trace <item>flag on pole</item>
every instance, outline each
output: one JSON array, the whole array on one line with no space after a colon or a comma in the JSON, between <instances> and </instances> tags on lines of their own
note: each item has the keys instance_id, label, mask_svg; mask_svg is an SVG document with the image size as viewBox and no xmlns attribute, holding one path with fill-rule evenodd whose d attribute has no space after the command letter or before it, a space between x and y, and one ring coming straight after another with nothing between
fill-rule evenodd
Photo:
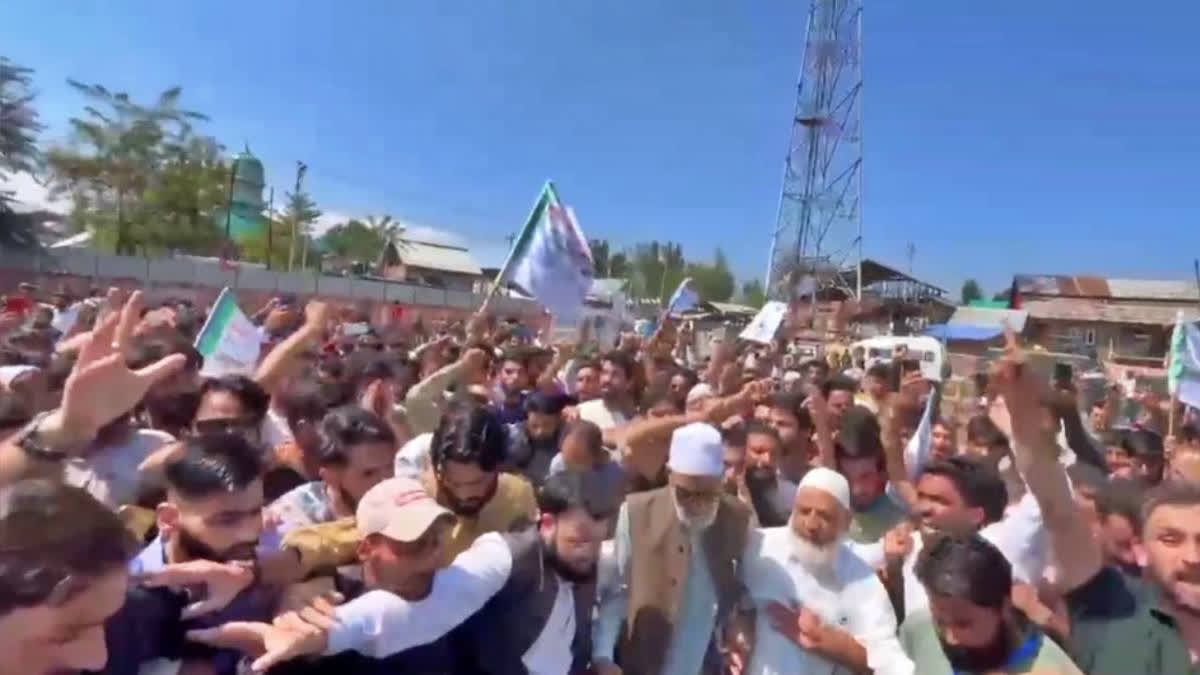
<instances>
[{"instance_id":1,"label":"flag on pole","mask_svg":"<svg viewBox=\"0 0 1200 675\"><path fill-rule=\"evenodd\" d=\"M699 295L694 289L693 279L690 277L683 279L672 295L668 303L667 310L667 315L678 315L695 308L699 303Z\"/></svg>"},{"instance_id":2,"label":"flag on pole","mask_svg":"<svg viewBox=\"0 0 1200 675\"><path fill-rule=\"evenodd\" d=\"M909 478L915 482L919 477L924 468L930 461L930 456L932 439L933 411L937 391L931 391L926 401L925 407L916 430L908 442L904 450L905 465L909 474Z\"/></svg>"},{"instance_id":3,"label":"flag on pole","mask_svg":"<svg viewBox=\"0 0 1200 675\"><path fill-rule=\"evenodd\" d=\"M1174 398L1188 406L1200 407L1200 321L1185 322L1183 312L1178 311L1168 356L1167 382L1169 391Z\"/></svg>"},{"instance_id":4,"label":"flag on pole","mask_svg":"<svg viewBox=\"0 0 1200 675\"><path fill-rule=\"evenodd\" d=\"M259 329L247 318L238 305L232 291L226 286L220 293L195 341L195 348L205 358L201 373L206 376L215 377L227 374L247 374L253 372L258 360L262 339Z\"/></svg>"},{"instance_id":5,"label":"flag on pole","mask_svg":"<svg viewBox=\"0 0 1200 675\"><path fill-rule=\"evenodd\" d=\"M589 245L575 218L573 211L562 202L552 182L546 183L527 221L516 239L495 283L511 282L530 294L560 321L565 323L574 321L590 289L593 277L593 263Z\"/></svg>"}]
</instances>

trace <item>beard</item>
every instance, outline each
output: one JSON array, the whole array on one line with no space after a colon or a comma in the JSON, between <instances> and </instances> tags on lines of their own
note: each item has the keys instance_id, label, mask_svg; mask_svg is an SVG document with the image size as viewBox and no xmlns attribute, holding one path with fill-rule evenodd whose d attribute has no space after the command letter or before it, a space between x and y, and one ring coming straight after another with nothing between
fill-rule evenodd
<instances>
[{"instance_id":1,"label":"beard","mask_svg":"<svg viewBox=\"0 0 1200 675\"><path fill-rule=\"evenodd\" d=\"M477 515L495 495L498 489L498 478L494 478L484 496L461 499L455 495L445 485L439 481L439 488L438 499L456 515L469 518Z\"/></svg>"},{"instance_id":2,"label":"beard","mask_svg":"<svg viewBox=\"0 0 1200 675\"><path fill-rule=\"evenodd\" d=\"M1009 659L1017 645L1016 632L1006 621L1002 623L996 635L989 644L979 647L972 647L946 644L939 635L939 643L951 667L957 672L986 672L1002 668Z\"/></svg>"},{"instance_id":3,"label":"beard","mask_svg":"<svg viewBox=\"0 0 1200 675\"><path fill-rule=\"evenodd\" d=\"M1172 573L1166 578L1149 566L1146 571L1152 576L1154 580L1167 596L1177 610L1195 617L1200 617L1200 571L1187 569Z\"/></svg>"},{"instance_id":4,"label":"beard","mask_svg":"<svg viewBox=\"0 0 1200 675\"><path fill-rule=\"evenodd\" d=\"M811 574L819 579L829 578L833 573L835 564L840 547L840 539L825 545L819 545L793 531L791 555L797 561Z\"/></svg>"},{"instance_id":5,"label":"beard","mask_svg":"<svg viewBox=\"0 0 1200 675\"><path fill-rule=\"evenodd\" d=\"M184 529L180 528L174 534L180 551L190 560L206 560L216 562L248 561L255 559L258 541L236 543L223 551L215 549Z\"/></svg>"},{"instance_id":6,"label":"beard","mask_svg":"<svg viewBox=\"0 0 1200 675\"><path fill-rule=\"evenodd\" d=\"M720 504L719 501L714 502L711 507L698 514L690 514L677 502L673 489L671 493L677 517L680 522L686 530L694 532L705 530L715 522Z\"/></svg>"},{"instance_id":7,"label":"beard","mask_svg":"<svg viewBox=\"0 0 1200 675\"><path fill-rule=\"evenodd\" d=\"M190 428L200 401L200 393L196 392L182 392L163 395L148 396L145 400L145 408L155 428L172 433L176 433L180 430Z\"/></svg>"},{"instance_id":8,"label":"beard","mask_svg":"<svg viewBox=\"0 0 1200 675\"><path fill-rule=\"evenodd\" d=\"M545 561L556 574L568 583L577 584L587 583L595 579L597 574L597 562L593 561L587 570L580 570L561 557L558 553L556 543L552 540L545 548L544 555Z\"/></svg>"}]
</instances>

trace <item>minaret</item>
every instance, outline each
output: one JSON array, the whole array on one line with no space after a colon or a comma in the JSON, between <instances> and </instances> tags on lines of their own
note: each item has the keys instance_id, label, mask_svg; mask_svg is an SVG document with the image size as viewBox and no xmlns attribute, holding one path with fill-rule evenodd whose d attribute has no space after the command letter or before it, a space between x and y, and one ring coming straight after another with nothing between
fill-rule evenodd
<instances>
[{"instance_id":1,"label":"minaret","mask_svg":"<svg viewBox=\"0 0 1200 675\"><path fill-rule=\"evenodd\" d=\"M266 205L263 199L263 191L265 186L264 169L260 160L252 154L247 144L242 152L233 158L233 165L235 172L232 193L232 214L230 230L232 237L236 240L242 240L264 230L266 222L263 213Z\"/></svg>"}]
</instances>

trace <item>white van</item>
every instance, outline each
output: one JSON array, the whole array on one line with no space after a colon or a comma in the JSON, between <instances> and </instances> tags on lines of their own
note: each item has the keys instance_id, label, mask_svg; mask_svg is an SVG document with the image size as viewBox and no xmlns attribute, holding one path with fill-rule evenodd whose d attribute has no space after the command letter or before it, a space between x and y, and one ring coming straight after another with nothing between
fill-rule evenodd
<instances>
[{"instance_id":1,"label":"white van","mask_svg":"<svg viewBox=\"0 0 1200 675\"><path fill-rule=\"evenodd\" d=\"M876 363L890 361L895 347L902 344L906 346L909 359L919 360L921 374L925 379L938 382L942 381L943 366L947 358L944 346L938 339L926 336L881 336L860 341L850 345L851 353L857 356L861 349L867 368Z\"/></svg>"}]
</instances>

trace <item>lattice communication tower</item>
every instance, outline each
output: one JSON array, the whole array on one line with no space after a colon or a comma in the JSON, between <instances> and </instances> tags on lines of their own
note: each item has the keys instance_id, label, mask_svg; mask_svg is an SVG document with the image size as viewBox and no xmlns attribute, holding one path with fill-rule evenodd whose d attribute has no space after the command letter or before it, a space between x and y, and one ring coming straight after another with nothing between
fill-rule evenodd
<instances>
[{"instance_id":1,"label":"lattice communication tower","mask_svg":"<svg viewBox=\"0 0 1200 675\"><path fill-rule=\"evenodd\" d=\"M803 65L797 88L797 101L783 175L780 202L772 239L765 285L769 298L788 301L807 294L815 298L815 291L833 286L857 298L861 293L862 226L861 222L862 170L861 102L863 85L861 69L862 0L812 0L807 25Z\"/></svg>"}]
</instances>

